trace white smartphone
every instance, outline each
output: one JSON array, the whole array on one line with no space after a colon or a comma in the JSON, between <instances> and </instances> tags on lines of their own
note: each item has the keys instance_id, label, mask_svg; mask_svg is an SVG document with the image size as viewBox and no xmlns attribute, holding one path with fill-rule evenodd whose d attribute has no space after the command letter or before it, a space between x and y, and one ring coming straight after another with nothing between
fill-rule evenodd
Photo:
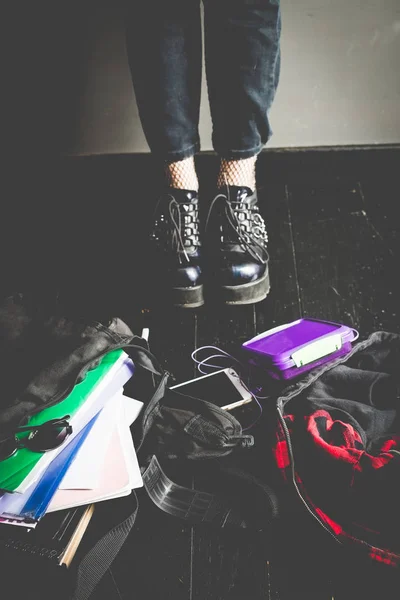
<instances>
[{"instance_id":1,"label":"white smartphone","mask_svg":"<svg viewBox=\"0 0 400 600\"><path fill-rule=\"evenodd\" d=\"M252 394L242 382L238 374L231 368L227 368L175 385L170 387L183 393L214 404L225 410L231 410L235 408L251 402L253 398Z\"/></svg>"}]
</instances>

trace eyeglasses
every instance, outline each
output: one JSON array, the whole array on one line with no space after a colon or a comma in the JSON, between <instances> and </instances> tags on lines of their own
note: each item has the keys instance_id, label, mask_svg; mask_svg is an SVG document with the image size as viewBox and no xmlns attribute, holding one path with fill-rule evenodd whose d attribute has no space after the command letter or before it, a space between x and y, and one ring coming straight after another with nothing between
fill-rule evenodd
<instances>
[{"instance_id":1,"label":"eyeglasses","mask_svg":"<svg viewBox=\"0 0 400 600\"><path fill-rule=\"evenodd\" d=\"M13 435L0 442L0 461L12 456L20 448L26 448L35 452L45 452L56 448L61 445L72 432L73 430L68 421L70 415L63 416L65 417L50 420L40 425L27 426L18 428ZM25 434L29 434L20 437L20 434Z\"/></svg>"}]
</instances>

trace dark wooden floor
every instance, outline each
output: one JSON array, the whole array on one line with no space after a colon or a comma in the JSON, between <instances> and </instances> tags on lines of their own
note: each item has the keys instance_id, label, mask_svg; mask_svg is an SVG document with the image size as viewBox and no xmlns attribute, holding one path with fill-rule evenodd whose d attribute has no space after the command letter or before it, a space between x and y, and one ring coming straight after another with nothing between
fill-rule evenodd
<instances>
[{"instance_id":1,"label":"dark wooden floor","mask_svg":"<svg viewBox=\"0 0 400 600\"><path fill-rule=\"evenodd\" d=\"M335 320L357 328L362 339L375 330L400 331L399 257L400 253L399 194L399 149L290 152L263 152L258 163L259 205L269 227L272 287L268 299L254 306L221 309L207 305L196 311L175 311L166 306L150 309L144 279L146 268L143 236L153 204L154 181L148 156L81 157L65 159L49 168L43 198L36 202L35 210L52 216L52 228L42 223L40 236L26 225L19 231L24 243L14 245L18 267L10 276L45 285L59 285L80 303L81 309L119 312L139 334L143 325L149 326L151 349L181 382L196 375L189 353L201 345L212 344L232 353L250 336L302 316ZM191 527L162 513L139 491L140 508L136 526L95 595L97 600L246 600L277 599L337 600L393 597L393 574L372 569L332 547L313 524L298 518L297 512L283 514L282 527L269 541L200 527ZM217 163L213 155L200 155L198 163L204 196L210 193ZM31 238L40 255L33 258L26 251L26 240ZM50 249L54 244L60 249L56 261ZM269 462L265 459L265 479L269 481ZM258 468L263 468L263 455L258 455Z\"/></svg>"}]
</instances>

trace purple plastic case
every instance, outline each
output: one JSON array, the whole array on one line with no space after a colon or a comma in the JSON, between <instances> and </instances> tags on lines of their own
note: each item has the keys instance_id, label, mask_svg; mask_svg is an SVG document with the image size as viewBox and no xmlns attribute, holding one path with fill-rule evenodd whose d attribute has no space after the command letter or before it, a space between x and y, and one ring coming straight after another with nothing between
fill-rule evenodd
<instances>
[{"instance_id":1,"label":"purple plastic case","mask_svg":"<svg viewBox=\"0 0 400 600\"><path fill-rule=\"evenodd\" d=\"M249 362L258 366L262 366L272 378L285 380L290 379L347 353L351 350L351 344L358 336L358 332L354 329L342 324L309 318L304 318L277 327L262 333L244 343L241 348L249 352Z\"/></svg>"}]
</instances>

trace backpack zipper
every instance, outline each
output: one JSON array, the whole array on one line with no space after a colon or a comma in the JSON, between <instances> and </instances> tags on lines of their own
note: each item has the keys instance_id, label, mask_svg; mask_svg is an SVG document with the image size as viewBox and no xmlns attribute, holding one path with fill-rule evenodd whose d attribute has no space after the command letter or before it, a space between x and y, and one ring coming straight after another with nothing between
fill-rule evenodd
<instances>
[{"instance_id":1,"label":"backpack zipper","mask_svg":"<svg viewBox=\"0 0 400 600\"><path fill-rule=\"evenodd\" d=\"M308 504L308 503L301 493L296 482L295 477L293 450L291 442L290 435L288 428L281 412L277 406L277 410L279 417L280 422L284 430L289 454L292 482L299 497L306 509L328 534L334 539L336 543L342 545L342 542L338 538L325 524L312 509Z\"/></svg>"}]
</instances>

